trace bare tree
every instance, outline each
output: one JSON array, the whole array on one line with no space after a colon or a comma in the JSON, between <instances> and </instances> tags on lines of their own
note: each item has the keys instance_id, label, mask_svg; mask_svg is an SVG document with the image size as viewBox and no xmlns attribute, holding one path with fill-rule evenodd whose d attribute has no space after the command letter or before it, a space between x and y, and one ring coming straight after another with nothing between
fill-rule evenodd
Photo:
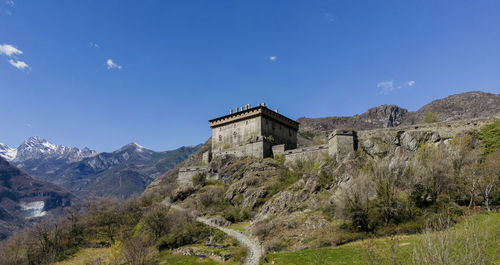
<instances>
[{"instance_id":1,"label":"bare tree","mask_svg":"<svg viewBox=\"0 0 500 265\"><path fill-rule=\"evenodd\" d=\"M121 254L126 264L143 265L147 263L152 253L151 246L151 241L144 235L141 234L137 236L130 239L125 245L123 249Z\"/></svg>"},{"instance_id":2,"label":"bare tree","mask_svg":"<svg viewBox=\"0 0 500 265\"><path fill-rule=\"evenodd\" d=\"M478 184L481 194L485 201L485 205L488 211L490 211L490 199L493 192L495 188L499 183L500 177L500 149L494 152L490 153L483 162L480 167L480 178Z\"/></svg>"}]
</instances>

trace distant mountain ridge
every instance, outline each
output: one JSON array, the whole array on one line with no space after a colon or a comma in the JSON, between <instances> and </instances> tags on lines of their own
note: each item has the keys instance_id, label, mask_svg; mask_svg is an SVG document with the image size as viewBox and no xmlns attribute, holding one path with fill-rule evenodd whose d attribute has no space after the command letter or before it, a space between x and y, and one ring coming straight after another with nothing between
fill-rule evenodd
<instances>
[{"instance_id":1,"label":"distant mountain ridge","mask_svg":"<svg viewBox=\"0 0 500 265\"><path fill-rule=\"evenodd\" d=\"M300 124L300 131L319 132L330 131L336 129L341 129L350 128L358 130L364 130L380 128L396 127L402 125L410 125L417 124L422 122L425 114L430 111L436 113L439 121L446 121L476 118L485 118L500 117L500 95L477 91L473 91L449 96L443 99L434 100L413 113L404 108L394 105L384 105L368 109L365 113L359 115L349 116L340 116L317 118L310 118L302 117L297 120Z\"/></svg>"},{"instance_id":2,"label":"distant mountain ridge","mask_svg":"<svg viewBox=\"0 0 500 265\"><path fill-rule=\"evenodd\" d=\"M121 198L126 198L136 193L140 194L150 182L163 173L185 159L199 148L199 146L182 147L175 150L163 152L157 152L150 150L135 143L130 143L115 151L110 153L105 152L101 153L86 148L82 149L57 145L38 137L30 137L16 149L10 148L4 144L0 144L0 156L11 162L31 175L64 187L80 196L115 196Z\"/></svg>"}]
</instances>

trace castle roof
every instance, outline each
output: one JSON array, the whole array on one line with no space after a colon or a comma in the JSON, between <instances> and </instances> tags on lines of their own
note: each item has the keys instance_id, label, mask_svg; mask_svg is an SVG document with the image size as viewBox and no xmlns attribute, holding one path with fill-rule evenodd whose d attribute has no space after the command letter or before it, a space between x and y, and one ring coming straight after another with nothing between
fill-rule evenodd
<instances>
[{"instance_id":1,"label":"castle roof","mask_svg":"<svg viewBox=\"0 0 500 265\"><path fill-rule=\"evenodd\" d=\"M280 114L276 111L272 111L262 104L252 108L248 108L244 110L238 111L237 112L210 120L209 120L211 129L238 121L251 118L258 116L263 116L267 118L271 119L283 125L295 130L298 130L299 123L285 116Z\"/></svg>"}]
</instances>

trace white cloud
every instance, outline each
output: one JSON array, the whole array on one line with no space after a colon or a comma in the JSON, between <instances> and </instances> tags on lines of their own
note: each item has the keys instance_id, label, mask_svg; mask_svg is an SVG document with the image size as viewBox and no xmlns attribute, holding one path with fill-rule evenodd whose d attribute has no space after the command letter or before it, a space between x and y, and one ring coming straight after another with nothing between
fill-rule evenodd
<instances>
[{"instance_id":1,"label":"white cloud","mask_svg":"<svg viewBox=\"0 0 500 265\"><path fill-rule=\"evenodd\" d=\"M17 69L24 70L24 69L29 67L28 64L27 64L23 61L17 61L12 59L11 58L8 62L13 66L17 68Z\"/></svg>"},{"instance_id":2,"label":"white cloud","mask_svg":"<svg viewBox=\"0 0 500 265\"><path fill-rule=\"evenodd\" d=\"M89 47L94 48L100 48L100 47L97 43L91 42L89 42Z\"/></svg>"},{"instance_id":3,"label":"white cloud","mask_svg":"<svg viewBox=\"0 0 500 265\"><path fill-rule=\"evenodd\" d=\"M394 85L393 87L394 81L392 80L388 81L385 81L379 82L376 87L381 89L379 93L382 94L388 94L394 90Z\"/></svg>"},{"instance_id":4,"label":"white cloud","mask_svg":"<svg viewBox=\"0 0 500 265\"><path fill-rule=\"evenodd\" d=\"M122 66L115 63L115 61L114 63L112 59L108 59L106 62L107 68L110 69L114 68L119 69L121 70L122 68Z\"/></svg>"},{"instance_id":5,"label":"white cloud","mask_svg":"<svg viewBox=\"0 0 500 265\"><path fill-rule=\"evenodd\" d=\"M11 7L13 7L15 4L13 0L6 0L5 3Z\"/></svg>"},{"instance_id":6,"label":"white cloud","mask_svg":"<svg viewBox=\"0 0 500 265\"><path fill-rule=\"evenodd\" d=\"M269 60L272 61L277 61L277 56L269 56Z\"/></svg>"},{"instance_id":7,"label":"white cloud","mask_svg":"<svg viewBox=\"0 0 500 265\"><path fill-rule=\"evenodd\" d=\"M4 54L8 56L10 56L18 54L22 54L24 53L20 50L11 45L7 44L1 44L0 47L0 54Z\"/></svg>"},{"instance_id":8,"label":"white cloud","mask_svg":"<svg viewBox=\"0 0 500 265\"><path fill-rule=\"evenodd\" d=\"M27 127L32 127L32 124L28 123L23 124Z\"/></svg>"},{"instance_id":9,"label":"white cloud","mask_svg":"<svg viewBox=\"0 0 500 265\"><path fill-rule=\"evenodd\" d=\"M379 82L376 87L380 89L379 94L383 94L386 95L396 90L408 87L411 87L415 85L416 83L415 81L411 80L399 85L395 85L394 82L394 80L387 80L389 81L385 81Z\"/></svg>"}]
</instances>

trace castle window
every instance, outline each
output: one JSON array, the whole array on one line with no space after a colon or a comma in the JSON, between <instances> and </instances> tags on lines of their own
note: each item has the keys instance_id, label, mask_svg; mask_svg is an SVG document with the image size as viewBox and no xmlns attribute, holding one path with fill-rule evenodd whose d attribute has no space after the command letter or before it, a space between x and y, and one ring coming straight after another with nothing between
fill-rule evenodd
<instances>
[{"instance_id":1,"label":"castle window","mask_svg":"<svg viewBox=\"0 0 500 265\"><path fill-rule=\"evenodd\" d=\"M222 137L223 139L222 135L219 135L219 141L222 141Z\"/></svg>"},{"instance_id":2,"label":"castle window","mask_svg":"<svg viewBox=\"0 0 500 265\"><path fill-rule=\"evenodd\" d=\"M235 132L237 131L233 132L233 136L236 137L237 137L237 132Z\"/></svg>"}]
</instances>

